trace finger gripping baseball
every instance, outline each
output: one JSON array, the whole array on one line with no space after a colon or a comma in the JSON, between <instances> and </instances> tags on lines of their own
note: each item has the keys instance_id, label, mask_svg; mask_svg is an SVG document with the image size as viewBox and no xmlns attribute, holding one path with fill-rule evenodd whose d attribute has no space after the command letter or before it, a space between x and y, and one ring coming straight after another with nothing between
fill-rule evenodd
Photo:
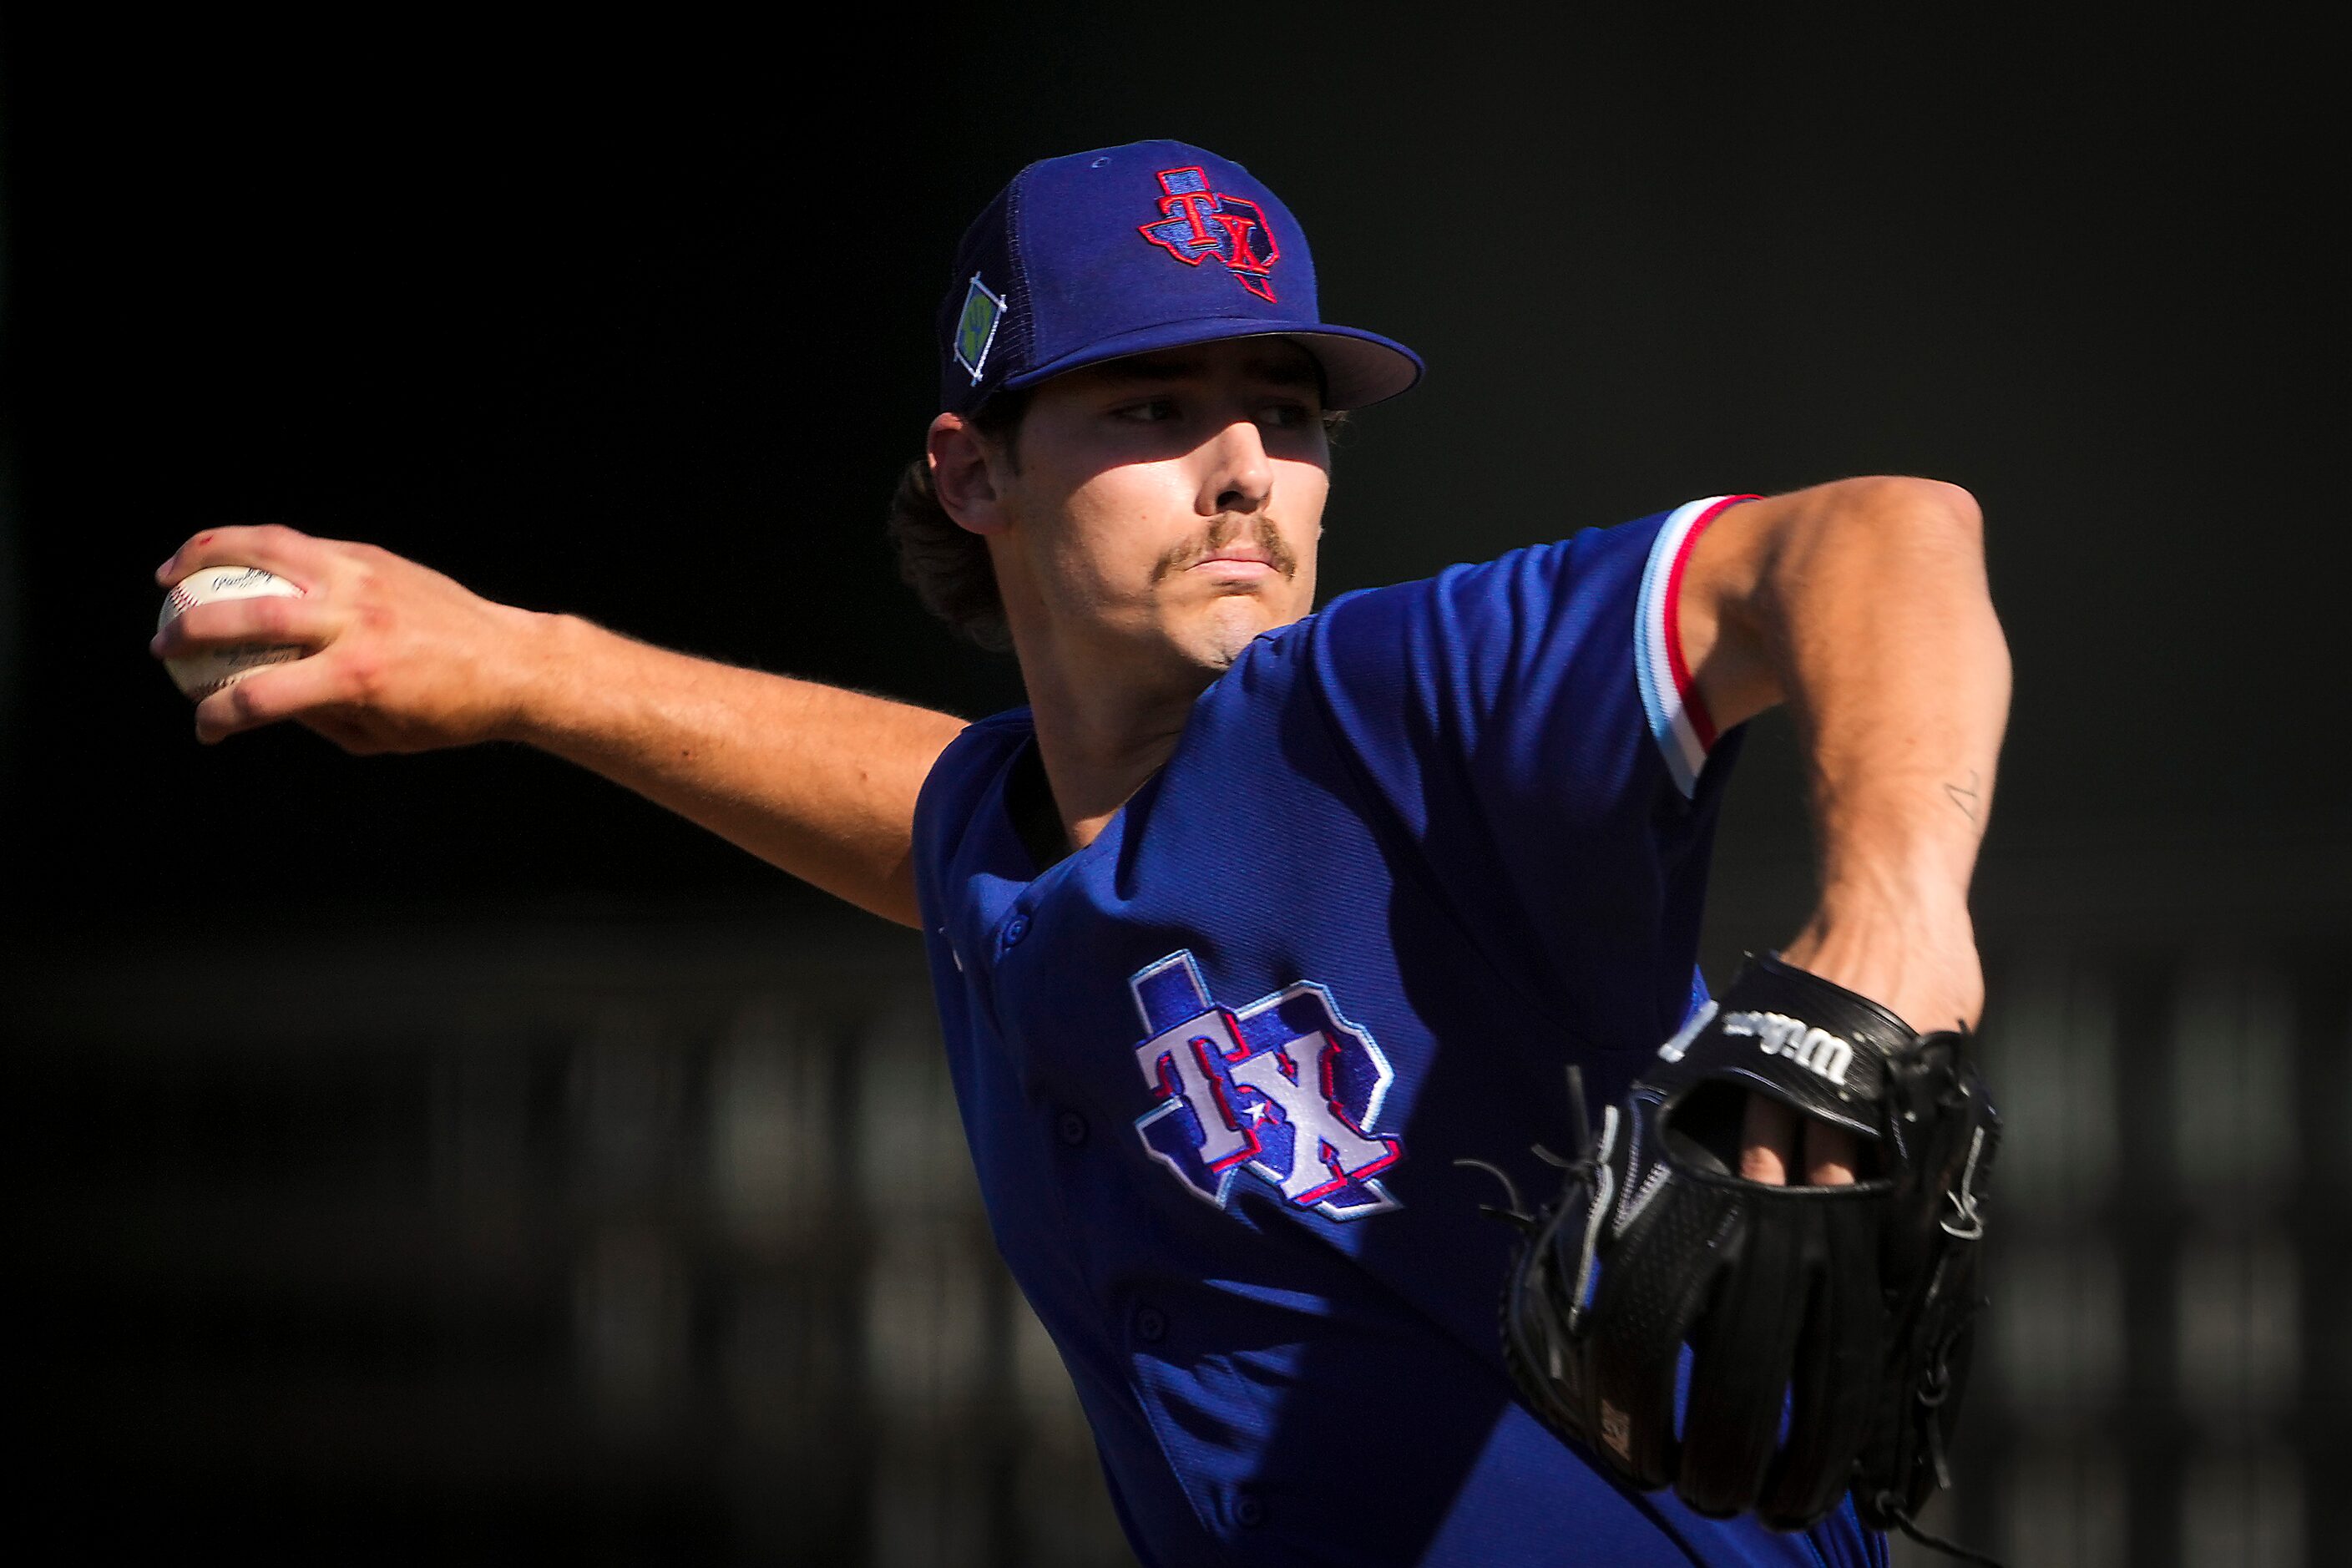
<instances>
[{"instance_id":1,"label":"finger gripping baseball","mask_svg":"<svg viewBox=\"0 0 2352 1568\"><path fill-rule=\"evenodd\" d=\"M1976 1256L1999 1121L1958 1035L1919 1036L1875 1004L1769 957L1755 960L1603 1116L1601 1133L1569 1167L1557 1201L1519 1219L1524 1237L1506 1283L1501 1310L1505 1360L1528 1407L1635 1487L1671 1488L1696 1510L1717 1517L1750 1511L1775 1529L1804 1529L1834 1510L1850 1489L1865 1522L1903 1530L1938 1484L1957 1417L1976 1295ZM1771 1186L1738 1176L1737 1106L1759 1093L1850 1130L1864 1145L1862 1180L1843 1186Z\"/></svg>"}]
</instances>

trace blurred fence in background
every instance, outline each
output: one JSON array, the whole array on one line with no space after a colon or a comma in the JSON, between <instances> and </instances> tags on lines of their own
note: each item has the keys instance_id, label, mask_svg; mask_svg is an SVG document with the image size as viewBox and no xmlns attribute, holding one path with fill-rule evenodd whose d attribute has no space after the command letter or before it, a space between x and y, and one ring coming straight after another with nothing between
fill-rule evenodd
<instances>
[{"instance_id":1,"label":"blurred fence in background","mask_svg":"<svg viewBox=\"0 0 2352 1568\"><path fill-rule=\"evenodd\" d=\"M1084 1425L1054 1352L1000 1268L982 1217L913 942L874 926L805 930L740 920L662 927L551 921L276 941L262 952L207 931L166 952L49 942L14 985L5 1019L18 1119L10 1153L28 1405L40 1422L33 1538L61 1545L228 1539L317 1556L1053 1565L1127 1562ZM1993 1294L1955 1488L1929 1521L2023 1566L2321 1563L2344 1512L2326 1466L2352 1437L2352 1341L2344 1332L2352 1173L2339 1154L2352 1107L2344 941L2326 933L2248 942L2148 936L1990 946L1991 1074L2011 1130L1996 1185Z\"/></svg>"},{"instance_id":2,"label":"blurred fence in background","mask_svg":"<svg viewBox=\"0 0 2352 1568\"><path fill-rule=\"evenodd\" d=\"M1993 977L2000 1002L1986 1047L2008 1137L1997 1179L1997 1243L1957 1510L1962 1533L2017 1563L2110 1568L2175 1563L2218 1568L2291 1568L2335 1561L2345 1504L2327 1490L2326 1466L2349 1440L2342 1250L2352 1237L2352 1187L2339 1158L2352 1100L2345 951L2047 953L2000 964Z\"/></svg>"},{"instance_id":3,"label":"blurred fence in background","mask_svg":"<svg viewBox=\"0 0 2352 1568\"><path fill-rule=\"evenodd\" d=\"M1002 1270L987 1234L912 939L730 925L671 931L528 927L269 944L265 952L198 935L173 957L86 954L23 977L9 1026L16 1104L32 1113L12 1150L18 1269L34 1304L28 1343L58 1544L208 1539L275 1543L318 1561L404 1558L1092 1564L1125 1558L1084 1422L1054 1352Z\"/></svg>"}]
</instances>

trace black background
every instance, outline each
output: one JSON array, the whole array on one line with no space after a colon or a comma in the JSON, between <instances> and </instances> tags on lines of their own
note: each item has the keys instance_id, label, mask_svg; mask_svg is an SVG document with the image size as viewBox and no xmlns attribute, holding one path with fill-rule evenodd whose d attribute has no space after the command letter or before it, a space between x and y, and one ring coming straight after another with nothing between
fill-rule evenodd
<instances>
[{"instance_id":1,"label":"black background","mask_svg":"<svg viewBox=\"0 0 2352 1568\"><path fill-rule=\"evenodd\" d=\"M979 714L1019 699L1011 665L958 645L895 580L880 512L933 407L931 317L961 225L1025 160L1150 135L1197 141L1251 165L1313 233L1327 312L1412 342L1432 365L1422 389L1360 416L1342 450L1323 564L1328 591L1398 579L1706 495L1889 470L1956 479L1980 498L2018 689L1984 884L2005 893L1987 941L2013 957L2103 900L2102 941L2144 907L2126 1037L2155 1038L2173 950L2299 901L2347 930L2352 834L2336 767L2345 322L2336 94L2319 44L2242 8L2200 26L1806 12L1807 19L1367 7L1254 11L1060 6L823 16L823 32L660 18L492 20L480 11L14 8L0 21L0 798L24 993L86 994L90 1026L9 1039L21 1129L9 1146L28 1288L26 1425L58 1444L61 1529L171 1541L187 1526L152 1478L208 1473L150 1430L141 1368L177 1363L262 1404L296 1381L262 1352L281 1340L339 1367L373 1342L446 1356L453 1331L397 1318L466 1272L428 1272L365 1334L368 1302L202 1295L205 1269L109 1297L223 1169L298 1209L316 1184L289 1153L414 1150L442 1051L461 1070L483 1052L436 1037L381 1060L318 1047L301 1013L355 970L481 945L479 932L601 931L575 968L644 936L646 973L687 966L672 947L723 927L753 947L831 907L748 857L599 781L515 747L354 762L298 728L198 747L184 700L147 657L157 562L200 527L266 519L400 550L504 601L580 612L652 641ZM1787 728L1768 719L1752 738L1719 854L1714 950L1777 941L1802 902L1802 822ZM721 1468L680 1447L661 1481L583 1468L557 1503L594 1560L633 1560L610 1521L651 1497L702 1499ZM511 1345L464 1320L481 1365L574 1376L562 1315L569 1231L550 1222L508 1250L557 1285ZM2161 1182L2140 1220L2133 1362L2165 1369L2170 1214ZM219 1522L269 1518L291 1473L224 1440ZM2310 1060L2341 1047L2340 939L2318 945L2302 941ZM324 1538L353 1551L373 1478L356 1466L315 1502ZM239 1058L220 967L291 1016ZM2175 1470L2135 1468L2139 1554L2170 1537ZM2315 1290L2340 1301L2336 1210L2318 1207L2303 1240ZM235 1215L187 1237L191 1257L277 1259ZM543 1544L551 1524L500 1491L483 1516ZM2132 1441L2187 1447L2146 1402L2126 1412ZM2133 1112L2130 1167L2147 1170L2156 1119ZM340 963L299 973L268 932ZM344 1252L369 1243L321 1207Z\"/></svg>"},{"instance_id":2,"label":"black background","mask_svg":"<svg viewBox=\"0 0 2352 1568\"><path fill-rule=\"evenodd\" d=\"M1195 139L1251 163L1314 233L1328 312L1412 342L1433 366L1421 391L1363 416L1342 455L1324 574L1335 592L1730 489L1772 489L1859 471L1923 472L1969 485L1988 510L1996 594L2017 654L2018 695L1993 848L2126 831L2186 853L2218 832L2335 836L2345 814L2322 752L2332 726L2343 291L2327 246L2337 165L2311 42L2238 16L2227 26L1610 17L1345 13L1115 16L1072 9L894 15L819 41L678 22L503 24L417 13L13 16L6 37L7 398L14 484L5 788L37 919L115 925L471 906L790 900L766 868L594 781L513 749L354 763L298 730L196 748L182 700L146 658L154 563L201 525L269 519L409 552L497 598L579 611L655 641L977 713L1018 700L1010 666L962 651L897 584L877 516L932 407L929 321L960 226L1024 160L1150 134ZM1786 790L1748 788L1727 853L1799 832Z\"/></svg>"}]
</instances>

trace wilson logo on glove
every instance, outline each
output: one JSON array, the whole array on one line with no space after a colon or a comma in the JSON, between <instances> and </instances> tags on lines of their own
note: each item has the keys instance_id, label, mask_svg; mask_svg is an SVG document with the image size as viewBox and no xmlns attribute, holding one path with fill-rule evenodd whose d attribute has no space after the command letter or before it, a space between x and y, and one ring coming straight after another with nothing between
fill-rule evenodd
<instances>
[{"instance_id":1,"label":"wilson logo on glove","mask_svg":"<svg viewBox=\"0 0 2352 1568\"><path fill-rule=\"evenodd\" d=\"M1721 1026L1726 1035L1756 1037L1765 1054L1781 1056L1842 1087L1854 1054L1849 1042L1801 1020L1781 1014L1744 1011L1726 1015Z\"/></svg>"}]
</instances>

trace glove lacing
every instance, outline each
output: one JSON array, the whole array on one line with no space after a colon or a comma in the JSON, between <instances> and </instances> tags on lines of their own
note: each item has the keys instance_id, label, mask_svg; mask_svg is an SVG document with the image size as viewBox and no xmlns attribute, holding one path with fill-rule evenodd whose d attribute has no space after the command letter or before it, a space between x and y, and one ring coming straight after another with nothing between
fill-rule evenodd
<instances>
[{"instance_id":1,"label":"glove lacing","mask_svg":"<svg viewBox=\"0 0 2352 1568\"><path fill-rule=\"evenodd\" d=\"M1549 1333L1539 1334L1541 1345L1523 1345L1518 1318L1531 1317L1537 1324L1560 1324L1572 1334L1582 1318L1585 1303L1580 1300L1559 1300L1560 1296L1578 1296L1574 1282L1562 1282L1549 1254L1530 1258L1532 1278L1525 1285L1539 1297L1544 1311L1514 1315L1507 1290L1498 1307L1505 1359L1532 1413L1548 1428L1566 1441L1579 1442L1573 1419L1548 1391L1564 1374L1559 1344ZM1530 1151L1546 1163L1574 1176L1591 1202L1600 1183L1604 1147L1592 1137L1579 1068L1566 1068L1571 1126L1578 1141L1575 1158L1563 1158L1538 1143ZM1528 1207L1509 1173L1486 1161L1459 1157L1453 1164L1486 1171L1503 1185L1508 1206L1480 1204L1480 1213L1505 1221L1519 1233L1523 1249L1538 1247L1542 1233L1566 1217L1566 1205L1538 1210ZM1540 1371L1549 1376L1527 1375Z\"/></svg>"},{"instance_id":2,"label":"glove lacing","mask_svg":"<svg viewBox=\"0 0 2352 1568\"><path fill-rule=\"evenodd\" d=\"M1949 1396L1953 1384L1948 1363L1950 1352L1979 1310L1990 1305L1990 1299L1980 1295L1969 1300L1935 1344L1915 1398L1921 1408L1931 1412ZM1876 1510L1894 1523L1901 1532L1916 1542L1961 1562L2000 1568L1998 1559L1969 1550L1921 1528L1898 1495L1891 1490L1882 1490L1875 1499ZM1956 1209L1955 1217L1939 1222L1944 1232L1964 1245L1975 1245L1984 1234L1971 1184L1982 1142L1980 1131L1972 1144L1959 1192L1947 1195ZM1931 1415L1922 1421L1939 1490L1949 1488L1950 1480L1942 1423Z\"/></svg>"}]
</instances>

